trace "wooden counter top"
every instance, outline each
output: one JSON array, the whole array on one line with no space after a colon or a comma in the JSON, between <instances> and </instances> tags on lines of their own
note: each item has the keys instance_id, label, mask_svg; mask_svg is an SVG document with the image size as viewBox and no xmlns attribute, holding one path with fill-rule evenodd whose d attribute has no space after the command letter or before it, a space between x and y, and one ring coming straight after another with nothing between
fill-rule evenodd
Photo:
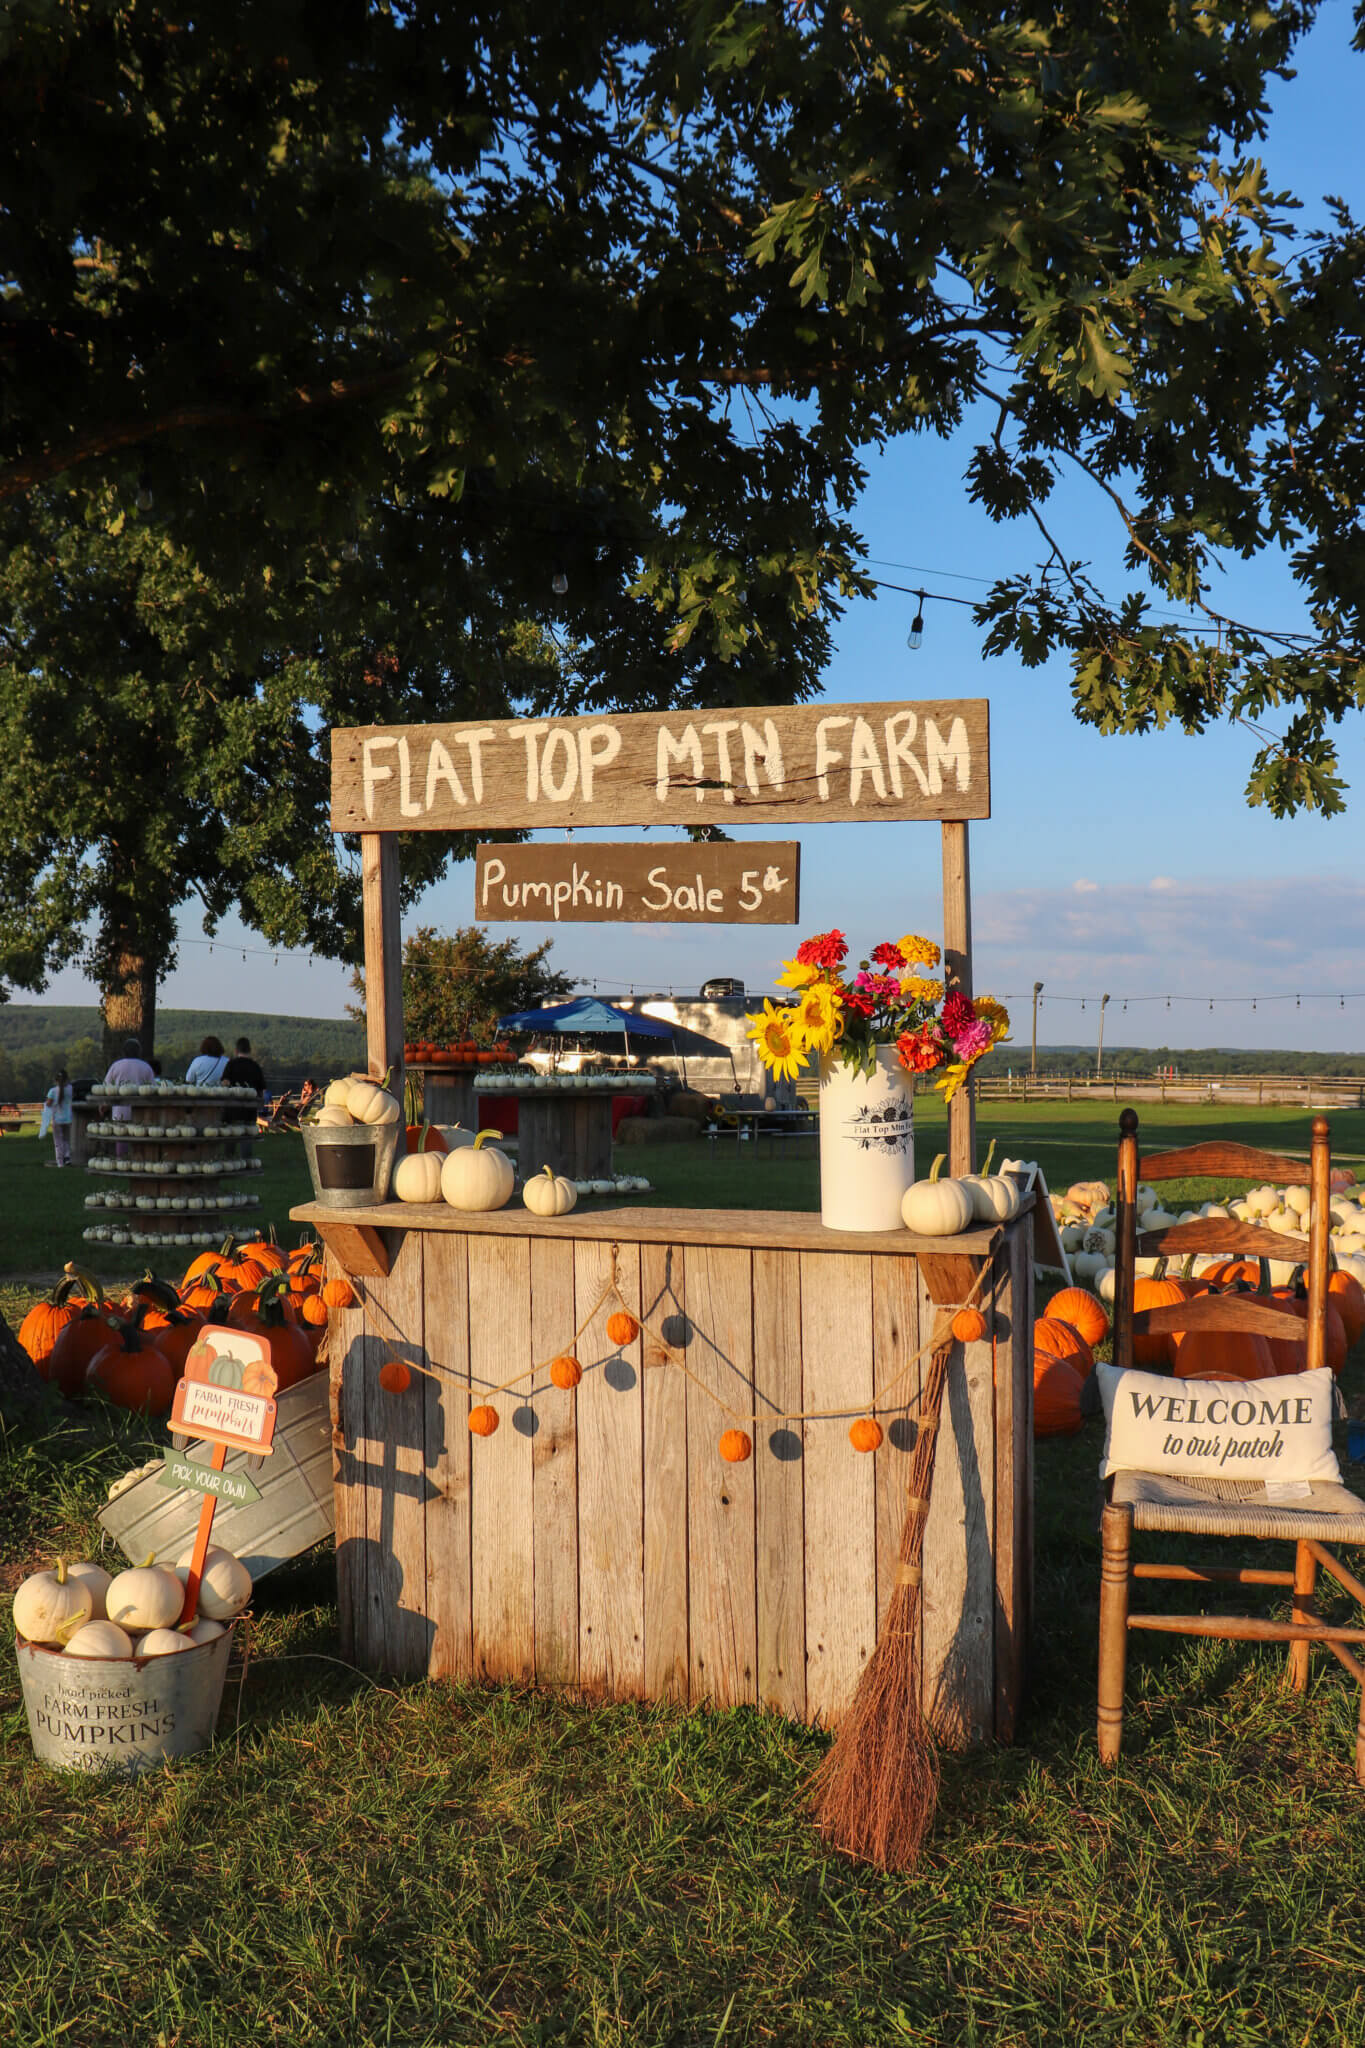
<instances>
[{"instance_id":1,"label":"wooden counter top","mask_svg":"<svg viewBox=\"0 0 1365 2048\"><path fill-rule=\"evenodd\" d=\"M536 1217L516 1198L505 1209L463 1213L443 1203L427 1205L393 1203L341 1210L310 1203L291 1209L291 1219L325 1232L390 1230L593 1241L711 1245L835 1253L988 1257L999 1239L1003 1225L983 1225L951 1237L921 1237L906 1230L872 1233L837 1232L823 1227L816 1212L733 1210L597 1205L581 1206L558 1218ZM1019 1213L1033 1205L1028 1195Z\"/></svg>"}]
</instances>

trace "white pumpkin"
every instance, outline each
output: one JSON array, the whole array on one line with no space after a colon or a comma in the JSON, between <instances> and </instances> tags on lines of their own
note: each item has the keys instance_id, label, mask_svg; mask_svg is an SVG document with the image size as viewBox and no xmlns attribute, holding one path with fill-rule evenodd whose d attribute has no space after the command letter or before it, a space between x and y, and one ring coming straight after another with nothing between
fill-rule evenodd
<instances>
[{"instance_id":1,"label":"white pumpkin","mask_svg":"<svg viewBox=\"0 0 1365 2048\"><path fill-rule=\"evenodd\" d=\"M1084 1232L1083 1249L1088 1252L1101 1252L1112 1258L1116 1248L1116 1234L1113 1229L1092 1227Z\"/></svg>"},{"instance_id":2,"label":"white pumpkin","mask_svg":"<svg viewBox=\"0 0 1365 2048\"><path fill-rule=\"evenodd\" d=\"M77 1631L66 1645L67 1656L128 1660L133 1656L133 1645L129 1633L113 1622L106 1619L89 1621Z\"/></svg>"},{"instance_id":3,"label":"white pumpkin","mask_svg":"<svg viewBox=\"0 0 1365 2048\"><path fill-rule=\"evenodd\" d=\"M1101 1301L1113 1305L1115 1293L1116 1276L1114 1267L1106 1267L1096 1277L1096 1291Z\"/></svg>"},{"instance_id":4,"label":"white pumpkin","mask_svg":"<svg viewBox=\"0 0 1365 2048\"><path fill-rule=\"evenodd\" d=\"M534 1215L553 1218L569 1213L577 1203L577 1189L575 1183L564 1177L556 1175L548 1164L540 1174L532 1176L523 1189L523 1204Z\"/></svg>"},{"instance_id":5,"label":"white pumpkin","mask_svg":"<svg viewBox=\"0 0 1365 2048\"><path fill-rule=\"evenodd\" d=\"M1084 1246L1085 1228L1079 1223L1066 1223L1059 1232L1062 1249L1069 1254L1080 1251Z\"/></svg>"},{"instance_id":6,"label":"white pumpkin","mask_svg":"<svg viewBox=\"0 0 1365 2048\"><path fill-rule=\"evenodd\" d=\"M105 1601L107 1617L121 1628L136 1632L169 1627L179 1620L183 1604L183 1588L174 1572L150 1563L123 1571L112 1580L106 1592Z\"/></svg>"},{"instance_id":7,"label":"white pumpkin","mask_svg":"<svg viewBox=\"0 0 1365 2048\"><path fill-rule=\"evenodd\" d=\"M225 1633L224 1625L220 1622L201 1615L189 1628L182 1631L187 1641L194 1645L204 1644L217 1638Z\"/></svg>"},{"instance_id":8,"label":"white pumpkin","mask_svg":"<svg viewBox=\"0 0 1365 2048\"><path fill-rule=\"evenodd\" d=\"M983 1175L964 1176L961 1184L967 1189L972 1203L974 1218L986 1222L1002 1222L1010 1220L1018 1211L1021 1199L1020 1190L1013 1181L1004 1175Z\"/></svg>"},{"instance_id":9,"label":"white pumpkin","mask_svg":"<svg viewBox=\"0 0 1365 2048\"><path fill-rule=\"evenodd\" d=\"M138 1658L176 1654L193 1647L188 1637L177 1630L164 1628L147 1631L135 1645L135 1654Z\"/></svg>"},{"instance_id":10,"label":"white pumpkin","mask_svg":"<svg viewBox=\"0 0 1365 2048\"><path fill-rule=\"evenodd\" d=\"M227 1549L211 1546L206 1554L199 1595L199 1611L209 1619L221 1622L233 1619L247 1607L253 1588L251 1576L245 1565ZM176 1567L178 1581L186 1581L193 1552L192 1548L183 1554Z\"/></svg>"},{"instance_id":11,"label":"white pumpkin","mask_svg":"<svg viewBox=\"0 0 1365 2048\"><path fill-rule=\"evenodd\" d=\"M355 1120L344 1105L328 1103L322 1108L312 1121L317 1127L336 1128L353 1126Z\"/></svg>"},{"instance_id":12,"label":"white pumpkin","mask_svg":"<svg viewBox=\"0 0 1365 2048\"><path fill-rule=\"evenodd\" d=\"M1286 1208L1305 1218L1309 1213L1311 1204L1310 1189L1305 1185L1290 1185L1283 1190L1283 1203Z\"/></svg>"},{"instance_id":13,"label":"white pumpkin","mask_svg":"<svg viewBox=\"0 0 1365 2048\"><path fill-rule=\"evenodd\" d=\"M495 1210L504 1206L512 1194L515 1178L514 1170L508 1157L486 1142L492 1134L481 1131L473 1145L449 1154L444 1163L441 1176L441 1196L451 1206L466 1212Z\"/></svg>"},{"instance_id":14,"label":"white pumpkin","mask_svg":"<svg viewBox=\"0 0 1365 2048\"><path fill-rule=\"evenodd\" d=\"M32 1643L60 1646L92 1618L93 1599L90 1587L70 1574L64 1561L59 1561L55 1568L32 1574L21 1583L13 1599L13 1621L17 1635Z\"/></svg>"},{"instance_id":15,"label":"white pumpkin","mask_svg":"<svg viewBox=\"0 0 1365 2048\"><path fill-rule=\"evenodd\" d=\"M945 1154L935 1159L928 1179L915 1182L903 1194L901 1208L902 1218L907 1228L919 1236L952 1236L968 1228L974 1219L971 1192L956 1180L938 1178Z\"/></svg>"},{"instance_id":16,"label":"white pumpkin","mask_svg":"<svg viewBox=\"0 0 1365 2048\"><path fill-rule=\"evenodd\" d=\"M1159 1231L1175 1226L1178 1217L1163 1208L1152 1208L1143 1218L1143 1228L1148 1231Z\"/></svg>"},{"instance_id":17,"label":"white pumpkin","mask_svg":"<svg viewBox=\"0 0 1365 2048\"><path fill-rule=\"evenodd\" d=\"M96 1563L89 1561L78 1561L67 1565L68 1579L77 1580L89 1589L92 1600L91 1619L106 1619L105 1597L113 1576Z\"/></svg>"},{"instance_id":18,"label":"white pumpkin","mask_svg":"<svg viewBox=\"0 0 1365 2048\"><path fill-rule=\"evenodd\" d=\"M351 1084L345 1105L355 1122L369 1126L386 1125L400 1120L402 1104L379 1083L368 1079Z\"/></svg>"},{"instance_id":19,"label":"white pumpkin","mask_svg":"<svg viewBox=\"0 0 1365 2048\"><path fill-rule=\"evenodd\" d=\"M435 1203L441 1199L443 1168L447 1154L433 1151L406 1153L397 1160L392 1177L392 1193L397 1200L407 1203Z\"/></svg>"},{"instance_id":20,"label":"white pumpkin","mask_svg":"<svg viewBox=\"0 0 1365 2048\"><path fill-rule=\"evenodd\" d=\"M1093 1283L1108 1264L1108 1255L1103 1252L1082 1250L1070 1258L1071 1271L1075 1280Z\"/></svg>"},{"instance_id":21,"label":"white pumpkin","mask_svg":"<svg viewBox=\"0 0 1365 2048\"><path fill-rule=\"evenodd\" d=\"M328 1085L324 1095L324 1106L330 1108L340 1108L348 1111L348 1101L351 1084L351 1076L332 1081Z\"/></svg>"},{"instance_id":22,"label":"white pumpkin","mask_svg":"<svg viewBox=\"0 0 1365 2048\"><path fill-rule=\"evenodd\" d=\"M1202 1204L1198 1214L1203 1218L1228 1219L1231 1213L1229 1208L1216 1202L1211 1201Z\"/></svg>"}]
</instances>

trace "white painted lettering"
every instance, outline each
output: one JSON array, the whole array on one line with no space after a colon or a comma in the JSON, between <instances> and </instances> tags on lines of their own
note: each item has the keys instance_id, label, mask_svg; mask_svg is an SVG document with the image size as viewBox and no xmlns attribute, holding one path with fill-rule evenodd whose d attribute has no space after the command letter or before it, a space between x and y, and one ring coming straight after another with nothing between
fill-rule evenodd
<instances>
[{"instance_id":1,"label":"white painted lettering","mask_svg":"<svg viewBox=\"0 0 1365 2048\"><path fill-rule=\"evenodd\" d=\"M744 775L749 792L756 797L759 793L757 762L762 757L766 777L771 787L780 790L785 786L783 757L776 722L766 718L761 736L755 727L746 722L742 725L741 734L744 756Z\"/></svg>"},{"instance_id":2,"label":"white painted lettering","mask_svg":"<svg viewBox=\"0 0 1365 2048\"><path fill-rule=\"evenodd\" d=\"M925 719L925 737L926 759L931 793L939 795L943 788L943 769L955 769L958 792L965 792L971 787L971 760L970 745L964 720L959 716L952 720L946 742L941 736L933 718Z\"/></svg>"},{"instance_id":3,"label":"white painted lettering","mask_svg":"<svg viewBox=\"0 0 1365 2048\"><path fill-rule=\"evenodd\" d=\"M885 802L887 793L881 760L872 728L864 718L860 716L855 719L850 749L850 803L855 805L859 802L864 775L870 776L877 797Z\"/></svg>"},{"instance_id":4,"label":"white painted lettering","mask_svg":"<svg viewBox=\"0 0 1365 2048\"><path fill-rule=\"evenodd\" d=\"M372 819L374 815L374 790L379 783L391 779L394 772L390 766L380 766L373 758L380 748L391 749L397 744L392 738L366 738L363 744L363 793L366 819Z\"/></svg>"},{"instance_id":5,"label":"white painted lettering","mask_svg":"<svg viewBox=\"0 0 1365 2048\"><path fill-rule=\"evenodd\" d=\"M485 743L494 740L496 736L493 727L486 726L457 734L457 741L467 749L469 754L469 768L475 803L483 800L483 777L482 748Z\"/></svg>"},{"instance_id":6,"label":"white painted lettering","mask_svg":"<svg viewBox=\"0 0 1365 2048\"><path fill-rule=\"evenodd\" d=\"M428 758L425 797L425 808L429 811L433 806L438 782L444 780L448 785L456 803L463 807L466 802L465 793L448 751L440 740L433 740Z\"/></svg>"},{"instance_id":7,"label":"white painted lettering","mask_svg":"<svg viewBox=\"0 0 1365 2048\"><path fill-rule=\"evenodd\" d=\"M491 894L495 886L505 880L506 872L505 864L498 858L488 860L484 868L482 902L486 909ZM515 895L511 900L515 903Z\"/></svg>"},{"instance_id":8,"label":"white painted lettering","mask_svg":"<svg viewBox=\"0 0 1365 2048\"><path fill-rule=\"evenodd\" d=\"M851 722L848 716L832 716L818 720L816 732L816 776L818 793L822 802L828 802L830 791L828 770L843 760L843 754L831 746L828 736L833 728L848 726Z\"/></svg>"},{"instance_id":9,"label":"white painted lettering","mask_svg":"<svg viewBox=\"0 0 1365 2048\"><path fill-rule=\"evenodd\" d=\"M540 791L538 739L549 730L548 722L511 723L508 728L509 732L522 734L526 749L526 786L527 802L534 803L539 800Z\"/></svg>"},{"instance_id":10,"label":"white painted lettering","mask_svg":"<svg viewBox=\"0 0 1365 2048\"><path fill-rule=\"evenodd\" d=\"M408 740L405 736L398 743L400 778L400 815L410 818L422 815L424 804L412 800L411 785L411 760Z\"/></svg>"},{"instance_id":11,"label":"white painted lettering","mask_svg":"<svg viewBox=\"0 0 1365 2048\"><path fill-rule=\"evenodd\" d=\"M671 893L665 880L666 869L662 866L651 869L647 875L645 889L640 900L646 909L656 911L666 909L671 902ZM650 896L649 890L659 891L657 899Z\"/></svg>"},{"instance_id":12,"label":"white painted lettering","mask_svg":"<svg viewBox=\"0 0 1365 2048\"><path fill-rule=\"evenodd\" d=\"M656 801L665 802L668 796L671 782L670 763L691 762L690 782L699 786L703 775L701 741L694 725L688 723L679 739L675 741L667 726L661 722L658 733L656 755ZM705 792L698 786L696 792L698 801L704 800Z\"/></svg>"},{"instance_id":13,"label":"white painted lettering","mask_svg":"<svg viewBox=\"0 0 1365 2048\"><path fill-rule=\"evenodd\" d=\"M618 729L610 724L603 723L582 728L578 735L580 783L583 801L589 803L593 801L595 772L608 766L619 755L622 743L621 735Z\"/></svg>"},{"instance_id":14,"label":"white painted lettering","mask_svg":"<svg viewBox=\"0 0 1365 2048\"><path fill-rule=\"evenodd\" d=\"M722 889L715 888L705 893L706 912L713 917L720 916L724 908L724 894Z\"/></svg>"},{"instance_id":15,"label":"white painted lettering","mask_svg":"<svg viewBox=\"0 0 1365 2048\"><path fill-rule=\"evenodd\" d=\"M719 778L725 785L724 802L732 805L735 801L729 743L729 735L740 729L740 720L707 722L702 729L704 733L715 736L719 770Z\"/></svg>"},{"instance_id":16,"label":"white painted lettering","mask_svg":"<svg viewBox=\"0 0 1365 2048\"><path fill-rule=\"evenodd\" d=\"M551 730L543 748L540 765L540 773L543 792L553 803L568 802L577 787L579 766L579 754L572 734L563 728L556 727ZM564 769L561 777L556 781L553 763L557 748L562 748L564 756Z\"/></svg>"},{"instance_id":17,"label":"white painted lettering","mask_svg":"<svg viewBox=\"0 0 1365 2048\"><path fill-rule=\"evenodd\" d=\"M624 902L624 893L622 885L609 882L606 886L606 908L611 909L618 909L622 907Z\"/></svg>"},{"instance_id":18,"label":"white painted lettering","mask_svg":"<svg viewBox=\"0 0 1365 2048\"><path fill-rule=\"evenodd\" d=\"M911 751L918 727L917 713L908 710L894 714L885 721L885 731L889 772L894 796L899 800L905 794L900 770L902 762L910 768L918 782L921 794L929 795L929 783L924 771Z\"/></svg>"}]
</instances>

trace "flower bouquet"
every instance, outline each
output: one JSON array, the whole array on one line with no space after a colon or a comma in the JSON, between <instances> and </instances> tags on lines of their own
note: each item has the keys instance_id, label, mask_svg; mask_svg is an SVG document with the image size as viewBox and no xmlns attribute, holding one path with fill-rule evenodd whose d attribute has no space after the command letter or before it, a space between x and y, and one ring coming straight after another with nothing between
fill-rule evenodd
<instances>
[{"instance_id":1,"label":"flower bouquet","mask_svg":"<svg viewBox=\"0 0 1365 2048\"><path fill-rule=\"evenodd\" d=\"M845 936L837 930L803 941L777 981L792 994L782 1007L766 999L762 1011L746 1018L747 1030L767 1071L788 1079L813 1058L818 1062L820 1092L821 1211L826 1227L859 1232L899 1228L903 1193L914 1179L913 1086L918 1073L937 1073L936 1088L951 1101L975 1063L1008 1032L1008 1013L989 996L973 1001L922 971L939 966L940 948L916 934L881 944L850 973Z\"/></svg>"},{"instance_id":2,"label":"flower bouquet","mask_svg":"<svg viewBox=\"0 0 1365 2048\"><path fill-rule=\"evenodd\" d=\"M909 1074L938 1073L934 1086L950 1102L977 1061L1008 1034L1009 1018L1002 1004L988 996L971 999L919 970L937 968L942 955L934 941L915 935L877 945L852 975L846 970L847 946L843 933L837 930L803 941L777 981L793 992L790 1004L779 1008L767 999L762 1012L745 1019L765 1068L780 1076L793 1077L812 1055L834 1061L870 1078L876 1067L878 1048L895 1046L900 1066Z\"/></svg>"}]
</instances>

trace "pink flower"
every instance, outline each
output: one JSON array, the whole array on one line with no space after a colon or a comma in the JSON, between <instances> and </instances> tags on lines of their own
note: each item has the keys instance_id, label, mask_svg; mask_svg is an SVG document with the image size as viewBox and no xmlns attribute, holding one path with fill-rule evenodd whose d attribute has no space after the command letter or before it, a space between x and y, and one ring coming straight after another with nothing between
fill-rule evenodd
<instances>
[{"instance_id":1,"label":"pink flower","mask_svg":"<svg viewBox=\"0 0 1365 2048\"><path fill-rule=\"evenodd\" d=\"M854 979L854 987L881 1003L894 1003L900 1000L900 978L886 975L872 975L861 969Z\"/></svg>"},{"instance_id":2,"label":"pink flower","mask_svg":"<svg viewBox=\"0 0 1365 2048\"><path fill-rule=\"evenodd\" d=\"M953 1038L954 1051L958 1059L968 1064L990 1049L993 1036L990 1024L984 1020L974 1020L960 1033Z\"/></svg>"}]
</instances>

